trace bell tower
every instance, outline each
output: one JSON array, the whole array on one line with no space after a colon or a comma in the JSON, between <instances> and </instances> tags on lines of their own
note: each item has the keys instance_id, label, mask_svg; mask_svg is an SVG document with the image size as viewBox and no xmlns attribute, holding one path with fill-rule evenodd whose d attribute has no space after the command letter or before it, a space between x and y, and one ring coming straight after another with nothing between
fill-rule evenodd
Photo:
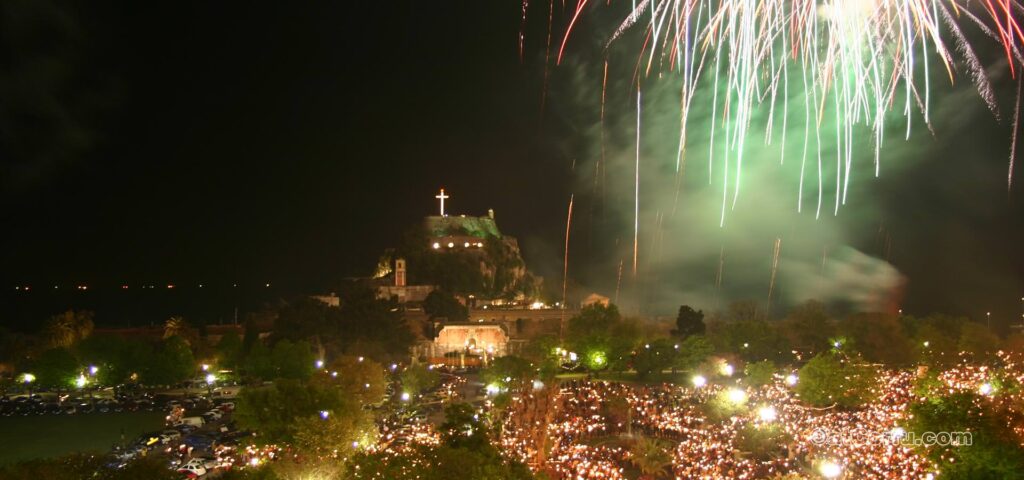
<instances>
[{"instance_id":1,"label":"bell tower","mask_svg":"<svg viewBox=\"0 0 1024 480\"><path fill-rule=\"evenodd\" d=\"M402 287L406 286L406 261L402 258L398 258L395 262L395 286Z\"/></svg>"}]
</instances>

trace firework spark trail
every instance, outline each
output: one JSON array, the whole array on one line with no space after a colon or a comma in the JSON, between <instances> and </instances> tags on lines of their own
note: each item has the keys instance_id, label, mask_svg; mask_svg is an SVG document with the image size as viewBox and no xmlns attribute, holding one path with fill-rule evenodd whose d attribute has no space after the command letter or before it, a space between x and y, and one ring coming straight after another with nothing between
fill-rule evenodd
<instances>
[{"instance_id":1,"label":"firework spark trail","mask_svg":"<svg viewBox=\"0 0 1024 480\"><path fill-rule=\"evenodd\" d=\"M522 0L522 13L518 41L518 50L520 63L524 62L525 36L525 32L528 8L529 6L529 0Z\"/></svg>"},{"instance_id":2,"label":"firework spark trail","mask_svg":"<svg viewBox=\"0 0 1024 480\"><path fill-rule=\"evenodd\" d=\"M1012 134L1007 181L1008 181L1008 192L1012 190L1012 186L1015 160L1016 152L1017 138L1019 130L1020 109L1022 89L1024 85L1024 76L1018 79L1018 83L1017 100L1016 98L1014 117L1012 126L1013 132Z\"/></svg>"},{"instance_id":3,"label":"firework spark trail","mask_svg":"<svg viewBox=\"0 0 1024 480\"><path fill-rule=\"evenodd\" d=\"M623 272L624 260L620 259L620 261L617 272L617 278L614 299L614 304L619 304L619 295L621 286L622 272Z\"/></svg>"},{"instance_id":4,"label":"firework spark trail","mask_svg":"<svg viewBox=\"0 0 1024 480\"><path fill-rule=\"evenodd\" d=\"M720 291L722 284L723 280L724 260L724 245L722 245L720 250L720 254L716 276L715 283L716 292Z\"/></svg>"},{"instance_id":5,"label":"firework spark trail","mask_svg":"<svg viewBox=\"0 0 1024 480\"><path fill-rule=\"evenodd\" d=\"M564 262L563 271L562 305L563 309L566 304L567 284L568 276L567 278L569 259L569 246L571 227L572 214L573 210L574 196L571 193L568 209L565 238Z\"/></svg>"},{"instance_id":6,"label":"firework spark trail","mask_svg":"<svg viewBox=\"0 0 1024 480\"><path fill-rule=\"evenodd\" d=\"M632 271L634 279L637 275L639 236L639 211L640 165L641 113L642 97L638 86L637 94L636 113L636 145L635 168L634 213L634 227L633 260Z\"/></svg>"},{"instance_id":7,"label":"firework spark trail","mask_svg":"<svg viewBox=\"0 0 1024 480\"><path fill-rule=\"evenodd\" d=\"M565 48L569 38L573 30L573 28L588 0L580 0L577 5L575 12L568 26L559 50L556 62L556 65L560 65L562 60Z\"/></svg>"},{"instance_id":8,"label":"firework spark trail","mask_svg":"<svg viewBox=\"0 0 1024 480\"><path fill-rule=\"evenodd\" d=\"M998 115L993 90L977 55L967 40L960 24L974 24L1003 47L1012 76L1023 62L1024 32L1017 20L1023 8L1019 0L986 0L970 3L963 0L678 0L645 0L633 3L633 7L610 36L606 49L636 25L646 29L637 60L646 63L645 75L651 75L655 57L669 57L668 70L678 73L681 84L681 127L675 168L681 169L692 99L705 79L713 91L706 97L712 107L708 168L709 184L720 178L722 190L721 226L730 203L735 209L743 183L745 143L757 109L768 108L765 142L771 144L776 121L782 121L781 138L783 161L790 95L789 68L799 69L803 82L805 126L797 209L802 211L804 178L810 136L816 138L818 190L816 217L820 216L828 170L823 168L821 132L827 109L835 109L836 166L834 215L846 201L850 192L859 124L869 128L873 135L875 176L880 174L885 112L896 109L906 118L905 138L909 138L916 113L930 129L931 63L937 58L952 82L954 62L962 58L977 89L988 108ZM578 0L557 58L562 60L568 38L581 21L586 0ZM714 56L714 73L702 72L707 55ZM948 36L956 48L951 51L944 36Z\"/></svg>"},{"instance_id":9,"label":"firework spark trail","mask_svg":"<svg viewBox=\"0 0 1024 480\"><path fill-rule=\"evenodd\" d=\"M544 113L546 102L546 98L549 80L550 68L550 59L552 32L554 17L554 0L549 0L549 11L547 35L544 64L544 75L541 96L541 107L540 111L542 119Z\"/></svg>"},{"instance_id":10,"label":"firework spark trail","mask_svg":"<svg viewBox=\"0 0 1024 480\"><path fill-rule=\"evenodd\" d=\"M768 310L770 311L775 284L781 250L781 238L776 238L773 245L770 280L767 305Z\"/></svg>"}]
</instances>

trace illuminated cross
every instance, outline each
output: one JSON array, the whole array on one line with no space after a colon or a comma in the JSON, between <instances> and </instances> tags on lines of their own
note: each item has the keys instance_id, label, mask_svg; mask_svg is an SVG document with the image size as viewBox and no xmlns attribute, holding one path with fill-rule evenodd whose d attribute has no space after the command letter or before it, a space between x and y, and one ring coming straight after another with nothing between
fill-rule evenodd
<instances>
[{"instance_id":1,"label":"illuminated cross","mask_svg":"<svg viewBox=\"0 0 1024 480\"><path fill-rule=\"evenodd\" d=\"M442 188L439 195L438 195L434 197L440 200L440 214L442 217L445 216L445 209L444 207L445 199L450 198L447 194L446 196L443 188Z\"/></svg>"}]
</instances>

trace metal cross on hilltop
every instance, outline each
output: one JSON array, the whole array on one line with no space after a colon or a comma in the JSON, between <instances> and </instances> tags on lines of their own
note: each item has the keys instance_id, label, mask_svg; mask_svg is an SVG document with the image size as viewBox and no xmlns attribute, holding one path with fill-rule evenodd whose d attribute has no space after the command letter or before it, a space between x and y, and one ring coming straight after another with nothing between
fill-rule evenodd
<instances>
[{"instance_id":1,"label":"metal cross on hilltop","mask_svg":"<svg viewBox=\"0 0 1024 480\"><path fill-rule=\"evenodd\" d=\"M442 217L446 216L445 211L444 205L445 203L445 199L450 198L447 194L446 196L443 187L438 195L434 197L440 200L440 214Z\"/></svg>"}]
</instances>

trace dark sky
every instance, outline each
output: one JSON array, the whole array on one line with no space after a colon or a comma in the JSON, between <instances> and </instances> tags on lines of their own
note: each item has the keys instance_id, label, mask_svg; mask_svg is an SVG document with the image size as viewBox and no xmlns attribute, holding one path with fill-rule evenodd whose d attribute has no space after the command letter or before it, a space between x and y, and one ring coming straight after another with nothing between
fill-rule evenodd
<instances>
[{"instance_id":1,"label":"dark sky","mask_svg":"<svg viewBox=\"0 0 1024 480\"><path fill-rule=\"evenodd\" d=\"M347 275L363 275L410 224L437 209L433 197L442 185L451 194L450 211L479 215L494 207L506 231L558 238L548 227L560 220L568 168L538 141L539 83L537 72L520 66L515 48L517 5L490 2L323 2L296 10L222 4L196 6L128 2L97 9L80 2L64 9L80 30L81 44L52 49L74 48L75 54L58 57L81 76L100 77L100 81L61 84L57 95L108 95L109 104L94 108L97 120L85 125L96 144L48 164L25 158L6 186L5 230L4 269L14 282L195 282L220 280L296 282L315 285ZM27 47L23 41L17 54L51 49Z\"/></svg>"},{"instance_id":2,"label":"dark sky","mask_svg":"<svg viewBox=\"0 0 1024 480\"><path fill-rule=\"evenodd\" d=\"M329 2L268 7L238 2L70 2L22 0L1 6L0 153L3 157L0 272L3 287L85 284L115 288L121 284L275 283L299 290L321 289L342 277L368 274L382 248L394 245L403 230L437 208L432 196L443 186L452 196L448 208L456 213L481 214L494 207L501 229L520 238L530 266L558 283L566 204L582 175L570 171L574 159L583 154L566 85L556 89L542 120L540 109L545 14L531 7L526 60L520 64L516 48L520 10L519 1ZM1018 190L1008 196L1004 184L1009 130L1004 122L949 143L968 152L984 143L984 159L968 163L930 148L935 163L902 169L897 180L878 186L876 218L859 219L850 234L868 254L889 258L908 279L905 306L918 313L940 310L972 315L991 308L1005 319L1017 317L1024 288L1024 211ZM573 270L592 273L587 264L602 265L602 280L579 278L579 283L608 286L610 260L587 234L600 230L580 219ZM878 225L885 225L892 237L889 254L877 241ZM605 244L625 237L600 233Z\"/></svg>"}]
</instances>

